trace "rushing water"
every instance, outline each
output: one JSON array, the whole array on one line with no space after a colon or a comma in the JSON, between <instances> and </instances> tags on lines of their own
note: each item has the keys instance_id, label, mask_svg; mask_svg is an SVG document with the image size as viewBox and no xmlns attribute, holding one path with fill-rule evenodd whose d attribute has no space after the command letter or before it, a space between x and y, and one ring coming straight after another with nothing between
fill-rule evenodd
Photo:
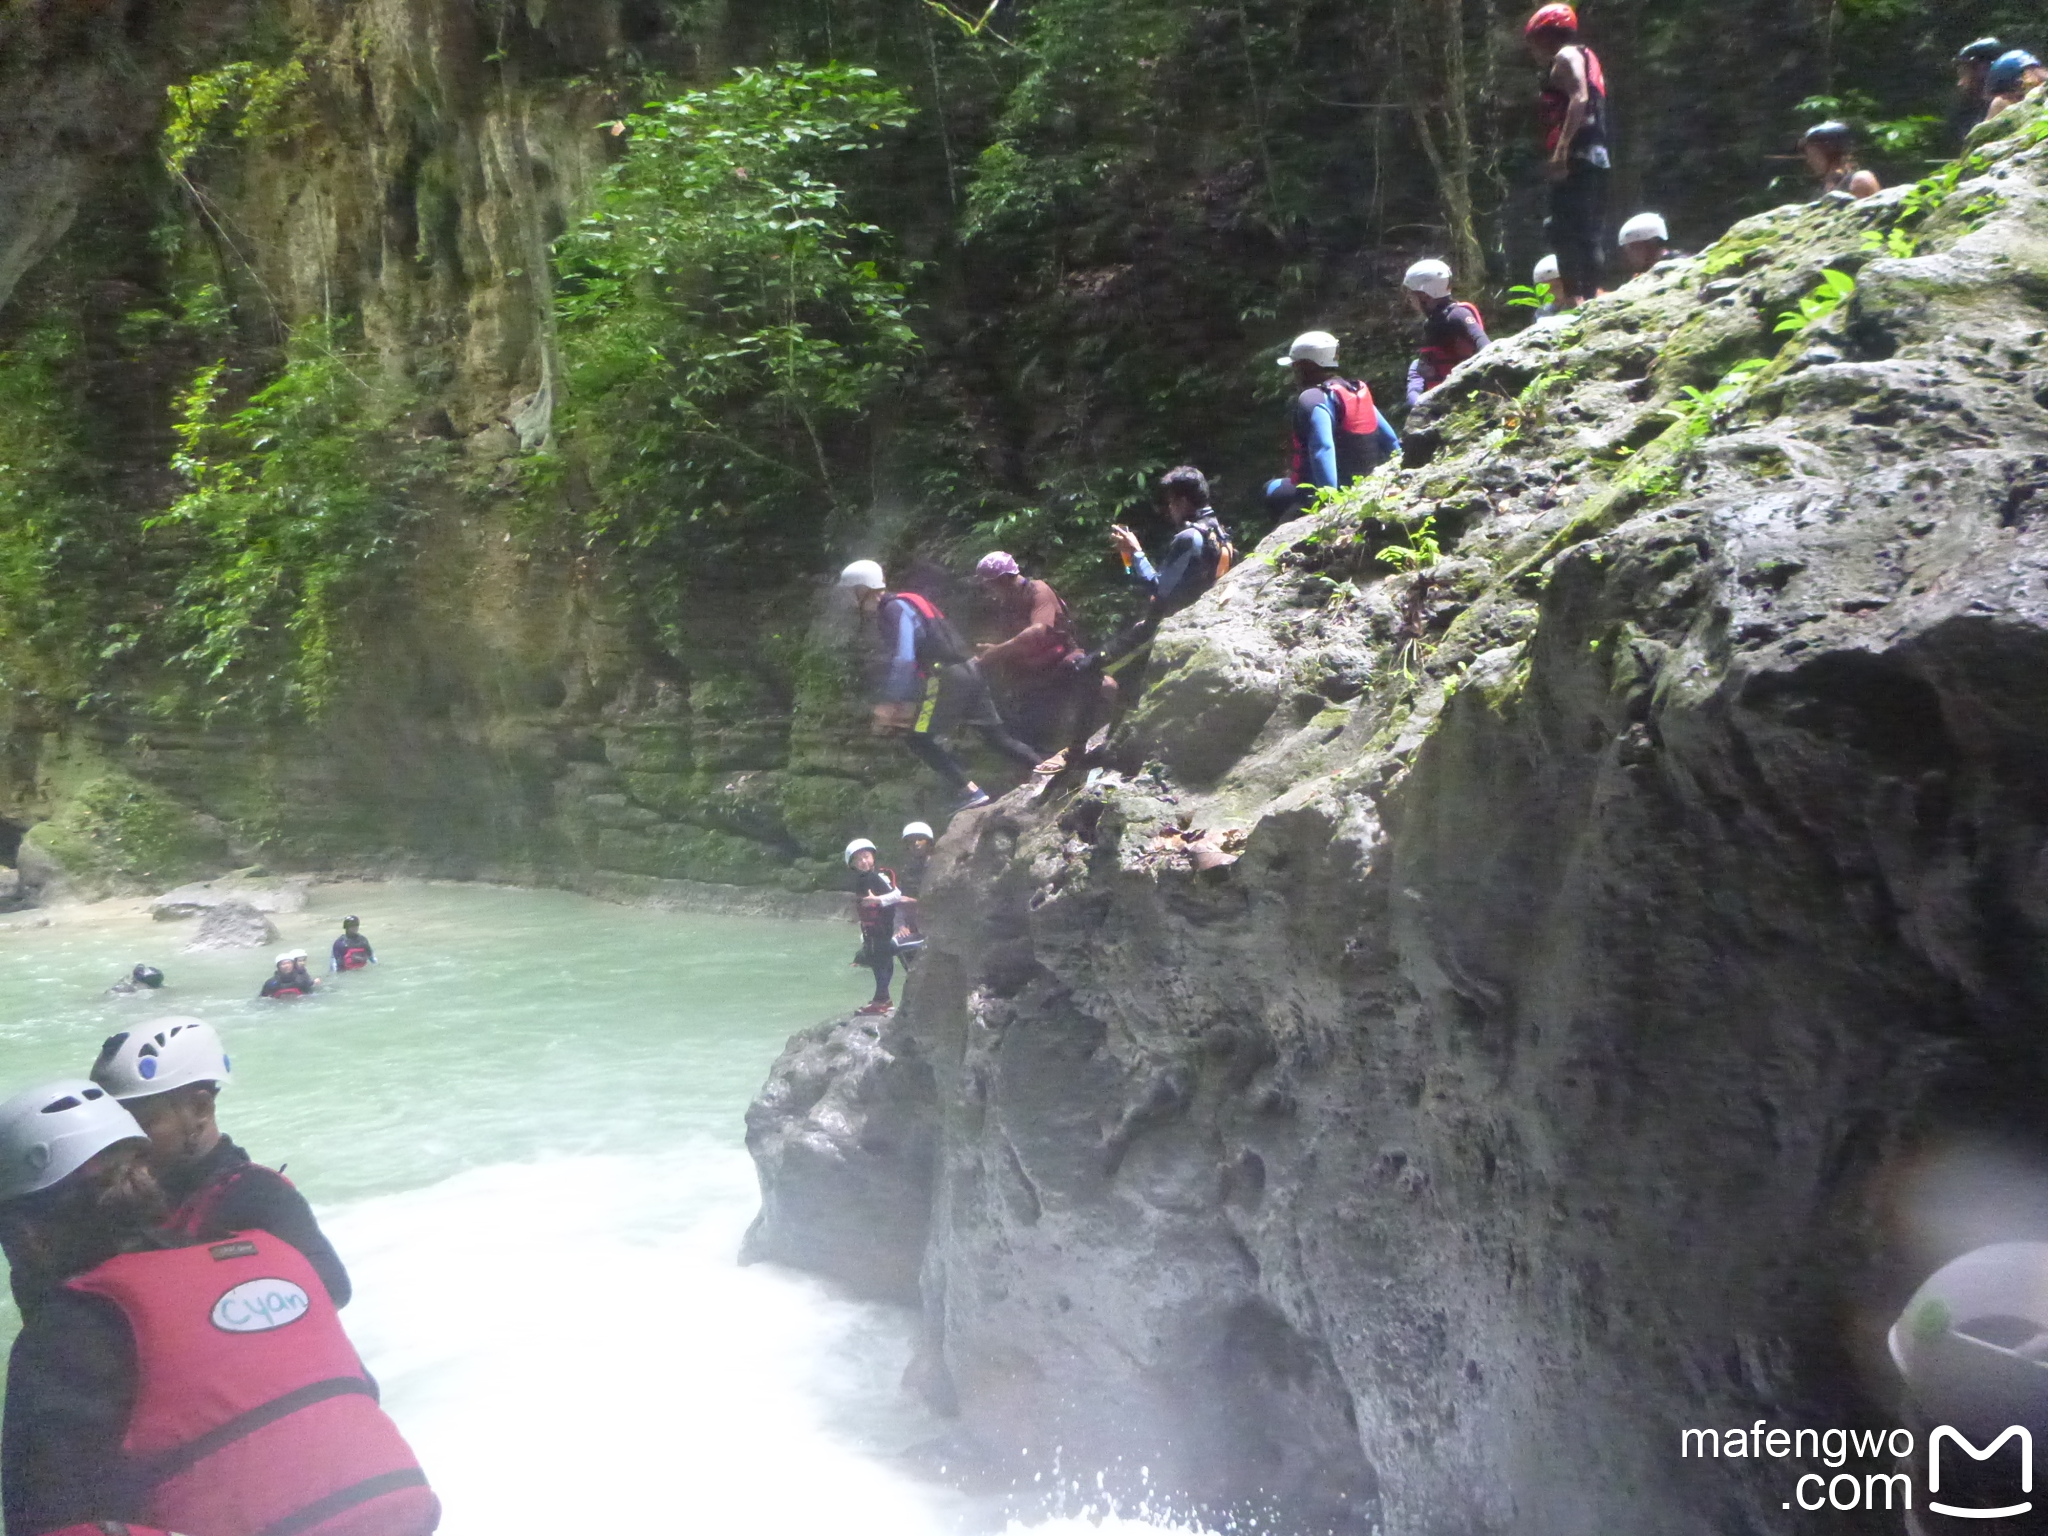
<instances>
[{"instance_id":1,"label":"rushing water","mask_svg":"<svg viewBox=\"0 0 2048 1536\"><path fill-rule=\"evenodd\" d=\"M754 1536L946 1536L1004 1526L1002 1514L911 1476L897 1453L938 1431L899 1391L912 1320L898 1310L848 1301L805 1276L733 1262L757 1192L742 1141L744 1107L788 1033L865 997L866 974L848 969L853 933L838 926L648 913L556 893L442 885L317 887L307 912L279 917L283 947L309 948L318 974L342 914L357 911L382 963L297 1004L256 1001L272 951L183 955L193 924L157 924L131 907L76 909L41 927L33 914L0 922L0 1097L44 1078L84 1073L104 1036L150 1016L192 1012L223 1030L236 1074L221 1102L222 1125L260 1160L283 1164L317 1207L356 1284L344 1319L447 1506L443 1536L650 1528ZM163 967L170 985L148 1000L105 1000L99 992L139 960ZM1137 1532L1171 1527L1076 1518L1010 1530Z\"/></svg>"}]
</instances>

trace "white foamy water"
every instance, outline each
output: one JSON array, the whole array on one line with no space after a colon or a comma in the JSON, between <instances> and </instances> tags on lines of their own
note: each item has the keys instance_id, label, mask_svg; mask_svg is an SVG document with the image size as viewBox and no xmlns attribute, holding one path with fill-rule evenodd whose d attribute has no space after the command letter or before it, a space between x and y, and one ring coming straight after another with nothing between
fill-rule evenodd
<instances>
[{"instance_id":1,"label":"white foamy water","mask_svg":"<svg viewBox=\"0 0 2048 1536\"><path fill-rule=\"evenodd\" d=\"M156 1013L194 1012L221 1026L237 1068L220 1108L223 1126L263 1161L282 1162L314 1201L356 1284L345 1322L445 1503L444 1536L550 1536L615 1528L747 1536L1201 1536L1189 1528L1110 1515L1027 1522L913 1475L900 1453L944 1431L899 1389L915 1321L907 1311L852 1301L811 1278L734 1259L759 1197L743 1141L742 1113L786 1035L864 996L850 929L621 910L559 893L395 884L318 890L309 912L281 919L285 943L323 952L343 912L359 912L383 963L298 1006L254 1002L269 953L181 956L186 928L95 912L50 927L0 926L0 1090L85 1069L105 1034ZM139 959L163 966L173 985L149 1006L100 999L97 991Z\"/></svg>"}]
</instances>

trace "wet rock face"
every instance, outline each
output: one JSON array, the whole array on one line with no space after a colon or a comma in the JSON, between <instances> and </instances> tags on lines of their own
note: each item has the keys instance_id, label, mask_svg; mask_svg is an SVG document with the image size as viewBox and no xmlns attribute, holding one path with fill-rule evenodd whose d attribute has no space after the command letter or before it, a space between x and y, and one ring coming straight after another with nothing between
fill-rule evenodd
<instances>
[{"instance_id":1,"label":"wet rock face","mask_svg":"<svg viewBox=\"0 0 2048 1536\"><path fill-rule=\"evenodd\" d=\"M1283 529L1166 633L1114 770L961 818L935 860L922 910L933 951L902 1024L932 1061L941 1123L918 1374L980 1444L1101 1463L1128 1457L1193 1504L1279 1506L1284 1530L1523 1536L1835 1529L1784 1507L1799 1466L1680 1459L1684 1427L1899 1422L1881 1335L1926 1272L1978 1242L2044 1235L2021 1178L1915 1200L1967 1148L2039 1177L2048 1059L2048 424L2038 400L2048 333L2035 296L2048 256L2040 119L2009 122L1927 220L1901 219L1898 199L1781 210L1598 304L1481 354L1424 404L1435 460L1380 477L1330 513ZM1773 330L1827 267L1857 275L1856 295L1797 336ZM1448 558L1408 574L1374 558L1432 513ZM1234 678L1250 691L1225 743L1187 725ZM1244 852L1208 871L1159 850L1199 829ZM1688 412L1747 358L1766 364Z\"/></svg>"},{"instance_id":2,"label":"wet rock face","mask_svg":"<svg viewBox=\"0 0 2048 1536\"><path fill-rule=\"evenodd\" d=\"M887 1020L849 1017L794 1035L747 1115L747 1144L759 1171L764 1204L742 1247L741 1262L778 1262L831 1277L865 1297L914 1305L928 1222L937 1120L931 1068L914 1041Z\"/></svg>"}]
</instances>

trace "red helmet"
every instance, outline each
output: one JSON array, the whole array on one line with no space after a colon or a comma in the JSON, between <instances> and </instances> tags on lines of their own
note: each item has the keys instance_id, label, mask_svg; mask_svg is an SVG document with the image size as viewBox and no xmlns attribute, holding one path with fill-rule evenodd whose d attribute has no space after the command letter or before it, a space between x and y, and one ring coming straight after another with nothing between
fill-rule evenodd
<instances>
[{"instance_id":1,"label":"red helmet","mask_svg":"<svg viewBox=\"0 0 2048 1536\"><path fill-rule=\"evenodd\" d=\"M1538 9L1530 19L1525 28L1525 37L1532 37L1541 32L1562 31L1576 33L1578 29L1578 19L1572 6L1565 4L1549 4Z\"/></svg>"}]
</instances>

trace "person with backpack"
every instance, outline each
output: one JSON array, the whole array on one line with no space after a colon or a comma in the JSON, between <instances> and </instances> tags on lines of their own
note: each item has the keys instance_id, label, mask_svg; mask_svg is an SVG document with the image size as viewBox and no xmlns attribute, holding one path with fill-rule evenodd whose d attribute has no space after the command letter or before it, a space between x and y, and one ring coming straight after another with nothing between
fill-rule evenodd
<instances>
[{"instance_id":1,"label":"person with backpack","mask_svg":"<svg viewBox=\"0 0 2048 1536\"><path fill-rule=\"evenodd\" d=\"M944 612L919 592L890 592L880 563L859 559L843 569L838 586L853 592L862 616L874 622L882 647L872 715L876 734L900 738L908 750L950 786L956 795L955 812L986 805L991 798L970 777L942 739L959 727L974 727L995 752L1028 772L1042 762L1044 755L1012 735L999 713L974 657Z\"/></svg>"},{"instance_id":2,"label":"person with backpack","mask_svg":"<svg viewBox=\"0 0 2048 1536\"><path fill-rule=\"evenodd\" d=\"M1290 408L1290 457L1287 474L1268 483L1264 497L1271 512L1283 518L1294 516L1312 501L1317 490L1349 485L1402 451L1394 428L1378 410L1366 384L1340 376L1338 368L1339 342L1328 332L1314 331L1298 336L1278 365L1292 370L1298 393Z\"/></svg>"},{"instance_id":3,"label":"person with backpack","mask_svg":"<svg viewBox=\"0 0 2048 1536\"><path fill-rule=\"evenodd\" d=\"M0 1245L25 1304L8 1362L4 1425L0 1425L0 1504L10 1536L38 1536L111 1522L211 1536L431 1536L441 1511L419 1462L388 1415L315 1270L293 1246L260 1229L193 1239L159 1229L165 1200L148 1167L149 1142L133 1116L99 1085L81 1079L46 1083L0 1104Z\"/></svg>"},{"instance_id":4,"label":"person with backpack","mask_svg":"<svg viewBox=\"0 0 2048 1536\"><path fill-rule=\"evenodd\" d=\"M173 1209L163 1226L189 1239L260 1229L292 1245L313 1268L337 1309L346 1306L353 1291L345 1268L304 1197L280 1172L256 1163L217 1126L216 1100L231 1077L231 1064L216 1030L198 1018L169 1016L107 1038L88 1075L133 1115L150 1141L149 1167Z\"/></svg>"},{"instance_id":5,"label":"person with backpack","mask_svg":"<svg viewBox=\"0 0 2048 1536\"><path fill-rule=\"evenodd\" d=\"M1573 309L1601 292L1605 253L1604 226L1612 165L1607 91L1603 67L1595 52L1578 41L1579 19L1570 4L1546 4L1535 12L1525 27L1526 47L1545 72L1539 100L1539 120L1545 156L1543 174L1551 186L1551 212L1546 226L1561 266L1560 309Z\"/></svg>"},{"instance_id":6,"label":"person with backpack","mask_svg":"<svg viewBox=\"0 0 2048 1536\"><path fill-rule=\"evenodd\" d=\"M1059 748L1083 741L1115 709L1116 685L1113 679L1092 677L1067 665L1070 659L1085 649L1076 638L1066 605L1046 581L1025 577L1013 555L994 550L980 560L973 579L989 612L994 640L978 647L979 664L997 692L999 707L1025 739Z\"/></svg>"},{"instance_id":7,"label":"person with backpack","mask_svg":"<svg viewBox=\"0 0 2048 1536\"><path fill-rule=\"evenodd\" d=\"M1480 312L1473 304L1451 297L1452 271L1442 260L1425 259L1409 267L1402 284L1410 305L1423 321L1423 340L1408 374L1407 399L1411 412L1425 393L1438 387L1459 364L1491 345Z\"/></svg>"}]
</instances>

